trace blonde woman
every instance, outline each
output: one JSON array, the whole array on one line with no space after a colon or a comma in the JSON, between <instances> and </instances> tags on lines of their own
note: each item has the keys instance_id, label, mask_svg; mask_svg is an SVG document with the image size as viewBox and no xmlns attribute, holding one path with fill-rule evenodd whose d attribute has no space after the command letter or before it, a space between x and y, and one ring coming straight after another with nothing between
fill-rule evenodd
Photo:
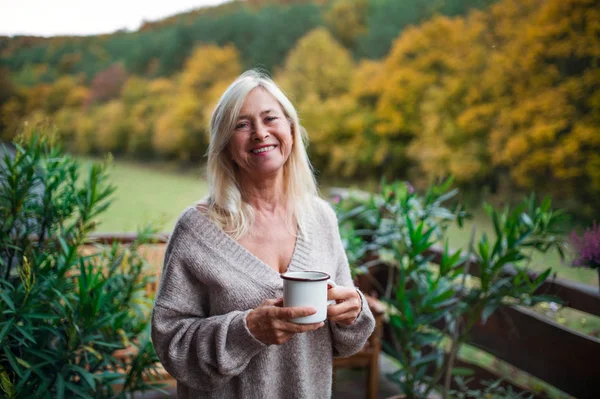
<instances>
[{"instance_id":1,"label":"blonde woman","mask_svg":"<svg viewBox=\"0 0 600 399\"><path fill-rule=\"evenodd\" d=\"M235 80L223 94L212 115L207 170L210 191L207 199L187 209L180 215L167 246L163 273L153 312L152 337L156 351L165 368L178 382L178 398L329 398L331 394L333 356L349 356L361 349L374 328L374 320L363 295L353 287L334 212L326 202L318 197L315 181L305 149L305 134L294 107L278 86L268 77L256 71L248 71ZM328 310L326 322L306 325L292 323L289 319L314 314L316 309L308 307L283 307L281 272L303 270L319 270L328 273L338 285L328 291L328 299L337 301Z\"/></svg>"}]
</instances>

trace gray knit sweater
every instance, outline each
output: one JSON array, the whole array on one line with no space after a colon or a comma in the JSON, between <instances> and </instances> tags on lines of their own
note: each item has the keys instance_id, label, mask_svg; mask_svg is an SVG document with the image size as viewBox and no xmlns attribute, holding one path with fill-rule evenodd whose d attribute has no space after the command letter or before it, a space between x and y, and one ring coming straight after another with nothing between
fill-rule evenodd
<instances>
[{"instance_id":1,"label":"gray knit sweater","mask_svg":"<svg viewBox=\"0 0 600 399\"><path fill-rule=\"evenodd\" d=\"M320 329L295 336L283 345L266 345L254 338L247 327L245 319L250 310L259 306L265 299L283 297L283 284L279 274L232 239L194 207L188 207L179 217L167 246L163 272L153 311L152 336L155 349L166 370L178 381L177 390L179 398L329 398L331 394L333 356L346 357L360 350L374 328L374 319L362 294L362 311L353 324L347 327L328 322ZM329 273L337 284L352 287L352 283L347 260L340 238L335 214L329 205L321 199L315 199L314 212L307 224L307 235L299 234L288 271L319 270Z\"/></svg>"}]
</instances>

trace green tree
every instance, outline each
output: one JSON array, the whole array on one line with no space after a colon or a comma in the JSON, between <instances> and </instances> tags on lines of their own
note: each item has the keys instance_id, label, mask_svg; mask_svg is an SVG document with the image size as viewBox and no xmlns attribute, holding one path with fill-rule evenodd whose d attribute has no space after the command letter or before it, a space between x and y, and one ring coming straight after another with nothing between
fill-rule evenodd
<instances>
[{"instance_id":1,"label":"green tree","mask_svg":"<svg viewBox=\"0 0 600 399\"><path fill-rule=\"evenodd\" d=\"M358 36L366 32L366 17L368 9L368 0L335 0L332 4L330 9L325 13L324 20L326 24L335 37L347 48L352 49Z\"/></svg>"}]
</instances>

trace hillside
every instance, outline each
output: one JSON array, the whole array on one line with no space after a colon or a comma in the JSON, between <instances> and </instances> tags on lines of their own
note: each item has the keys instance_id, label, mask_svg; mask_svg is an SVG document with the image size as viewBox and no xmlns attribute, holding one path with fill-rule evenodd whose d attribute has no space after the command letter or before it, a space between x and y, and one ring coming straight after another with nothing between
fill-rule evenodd
<instances>
[{"instance_id":1,"label":"hillside","mask_svg":"<svg viewBox=\"0 0 600 399\"><path fill-rule=\"evenodd\" d=\"M503 0L490 4L493 0L336 0L309 2L253 0L183 14L146 24L140 31L74 38L11 38L3 43L0 76L0 137L10 141L17 133L41 126L55 126L69 149L77 154L98 155L110 152L120 157L194 164L202 163L208 146L207 127L211 112L226 87L244 70L258 65L268 70L294 101L310 138L309 156L320 177L353 180L405 179L423 187L430 178L453 176L458 186L475 193L478 198L493 196L498 203L513 201L530 191L549 196L587 222L600 213L600 121L599 27L600 11L593 0Z\"/></svg>"},{"instance_id":2,"label":"hillside","mask_svg":"<svg viewBox=\"0 0 600 399\"><path fill-rule=\"evenodd\" d=\"M436 14L453 16L463 14L470 8L487 6L493 0L447 0L432 2L427 0L335 0L314 2L303 0L249 0L244 2L235 1L217 6L202 8L145 24L136 32L119 31L111 34L81 37L57 37L49 38L27 37L0 38L0 66L8 69L17 85L29 86L42 82L52 82L62 75L84 75L88 82L99 72L118 62L123 64L128 73L150 77L169 76L180 70L194 47L200 44L233 45L241 52L244 69L259 65L271 71L280 64L299 38L317 26L326 25L353 54L355 58L379 58L387 54L392 42L405 26L419 23Z\"/></svg>"}]
</instances>

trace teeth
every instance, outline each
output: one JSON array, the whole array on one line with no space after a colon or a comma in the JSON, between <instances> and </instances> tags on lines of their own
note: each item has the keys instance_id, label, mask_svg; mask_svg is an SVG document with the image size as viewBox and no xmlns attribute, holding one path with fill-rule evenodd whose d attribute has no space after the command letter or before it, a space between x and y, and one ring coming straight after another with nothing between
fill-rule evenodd
<instances>
[{"instance_id":1,"label":"teeth","mask_svg":"<svg viewBox=\"0 0 600 399\"><path fill-rule=\"evenodd\" d=\"M256 150L252 150L252 152L256 154L256 153L260 153L269 151L274 149L276 147L274 146L267 146L269 147L264 147Z\"/></svg>"}]
</instances>

